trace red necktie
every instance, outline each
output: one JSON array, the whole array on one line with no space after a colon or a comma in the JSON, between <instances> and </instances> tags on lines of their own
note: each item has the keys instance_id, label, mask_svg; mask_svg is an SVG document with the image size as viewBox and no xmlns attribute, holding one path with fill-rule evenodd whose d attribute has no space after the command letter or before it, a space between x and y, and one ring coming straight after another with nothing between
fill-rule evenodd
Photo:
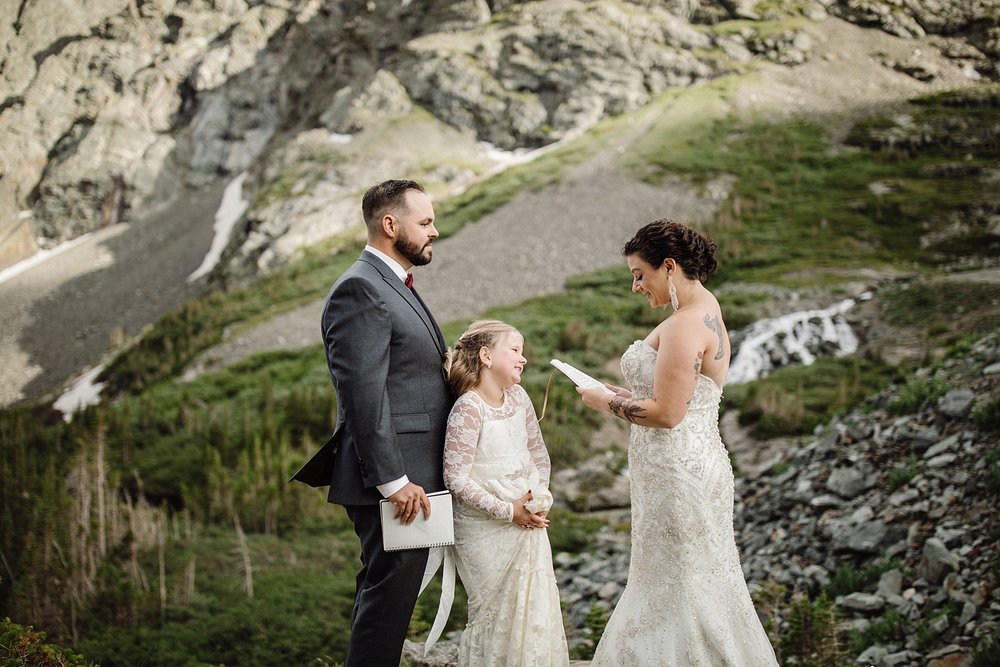
<instances>
[{"instance_id":1,"label":"red necktie","mask_svg":"<svg viewBox=\"0 0 1000 667\"><path fill-rule=\"evenodd\" d=\"M412 273L407 272L405 280L404 283L406 287L412 289L413 281L413 277Z\"/></svg>"}]
</instances>

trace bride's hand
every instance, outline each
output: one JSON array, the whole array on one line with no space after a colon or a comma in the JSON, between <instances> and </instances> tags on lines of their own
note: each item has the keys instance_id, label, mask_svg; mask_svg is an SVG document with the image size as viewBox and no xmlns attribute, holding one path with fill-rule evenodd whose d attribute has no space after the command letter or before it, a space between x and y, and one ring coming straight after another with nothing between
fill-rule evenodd
<instances>
[{"instance_id":1,"label":"bride's hand","mask_svg":"<svg viewBox=\"0 0 1000 667\"><path fill-rule=\"evenodd\" d=\"M532 492L529 490L524 496L518 499L513 502L514 510L512 522L524 529L545 528L549 526L549 520L542 515L533 513L523 506L532 499Z\"/></svg>"},{"instance_id":2,"label":"bride's hand","mask_svg":"<svg viewBox=\"0 0 1000 667\"><path fill-rule=\"evenodd\" d=\"M605 387L607 388L619 397L628 398L632 398L632 393L628 390L624 388L620 387L607 383L605 383Z\"/></svg>"},{"instance_id":3,"label":"bride's hand","mask_svg":"<svg viewBox=\"0 0 1000 667\"><path fill-rule=\"evenodd\" d=\"M576 387L577 392L581 395L584 405L592 409L602 412L610 414L609 401L615 395L611 390L604 387L592 387L586 388L580 387Z\"/></svg>"}]
</instances>

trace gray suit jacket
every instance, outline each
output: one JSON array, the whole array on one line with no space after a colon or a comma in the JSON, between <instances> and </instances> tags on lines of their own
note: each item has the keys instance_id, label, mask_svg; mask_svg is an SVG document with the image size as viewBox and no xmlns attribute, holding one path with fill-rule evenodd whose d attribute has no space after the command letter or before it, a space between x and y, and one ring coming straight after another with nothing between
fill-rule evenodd
<instances>
[{"instance_id":1,"label":"gray suit jacket","mask_svg":"<svg viewBox=\"0 0 1000 667\"><path fill-rule=\"evenodd\" d=\"M328 295L322 318L322 331L328 365L338 400L337 426L329 442L291 478L315 486L330 485L328 501L345 505L376 504L382 497L375 486L405 476L428 492L444 490L442 457L447 417L453 402L443 371L445 343L439 327L414 290L410 291L383 261L367 251L362 253L358 261L337 280Z\"/></svg>"}]
</instances>

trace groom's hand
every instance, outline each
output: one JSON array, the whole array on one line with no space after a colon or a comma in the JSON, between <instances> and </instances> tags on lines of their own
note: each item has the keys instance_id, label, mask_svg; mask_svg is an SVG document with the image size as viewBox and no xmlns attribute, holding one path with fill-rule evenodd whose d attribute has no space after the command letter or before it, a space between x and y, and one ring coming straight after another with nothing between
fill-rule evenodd
<instances>
[{"instance_id":1,"label":"groom's hand","mask_svg":"<svg viewBox=\"0 0 1000 667\"><path fill-rule=\"evenodd\" d=\"M423 509L425 520L431 516L431 507L426 494L421 486L409 482L403 487L388 497L395 507L395 518L399 519L403 524L411 524L416 518L419 511Z\"/></svg>"}]
</instances>

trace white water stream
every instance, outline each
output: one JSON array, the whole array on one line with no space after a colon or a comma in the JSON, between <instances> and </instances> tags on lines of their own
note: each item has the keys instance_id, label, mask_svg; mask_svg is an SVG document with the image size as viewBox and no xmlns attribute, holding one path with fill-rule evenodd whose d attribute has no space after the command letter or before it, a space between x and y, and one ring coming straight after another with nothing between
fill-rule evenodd
<instances>
[{"instance_id":1,"label":"white water stream","mask_svg":"<svg viewBox=\"0 0 1000 667\"><path fill-rule=\"evenodd\" d=\"M824 309L800 311L776 317L759 320L748 326L743 332L742 340L733 358L727 380L728 384L746 382L762 377L778 367L794 364L808 365L813 363L818 356L843 356L857 351L858 339L843 315L857 303L854 299L845 299ZM867 292L858 299L866 300L872 296Z\"/></svg>"}]
</instances>

